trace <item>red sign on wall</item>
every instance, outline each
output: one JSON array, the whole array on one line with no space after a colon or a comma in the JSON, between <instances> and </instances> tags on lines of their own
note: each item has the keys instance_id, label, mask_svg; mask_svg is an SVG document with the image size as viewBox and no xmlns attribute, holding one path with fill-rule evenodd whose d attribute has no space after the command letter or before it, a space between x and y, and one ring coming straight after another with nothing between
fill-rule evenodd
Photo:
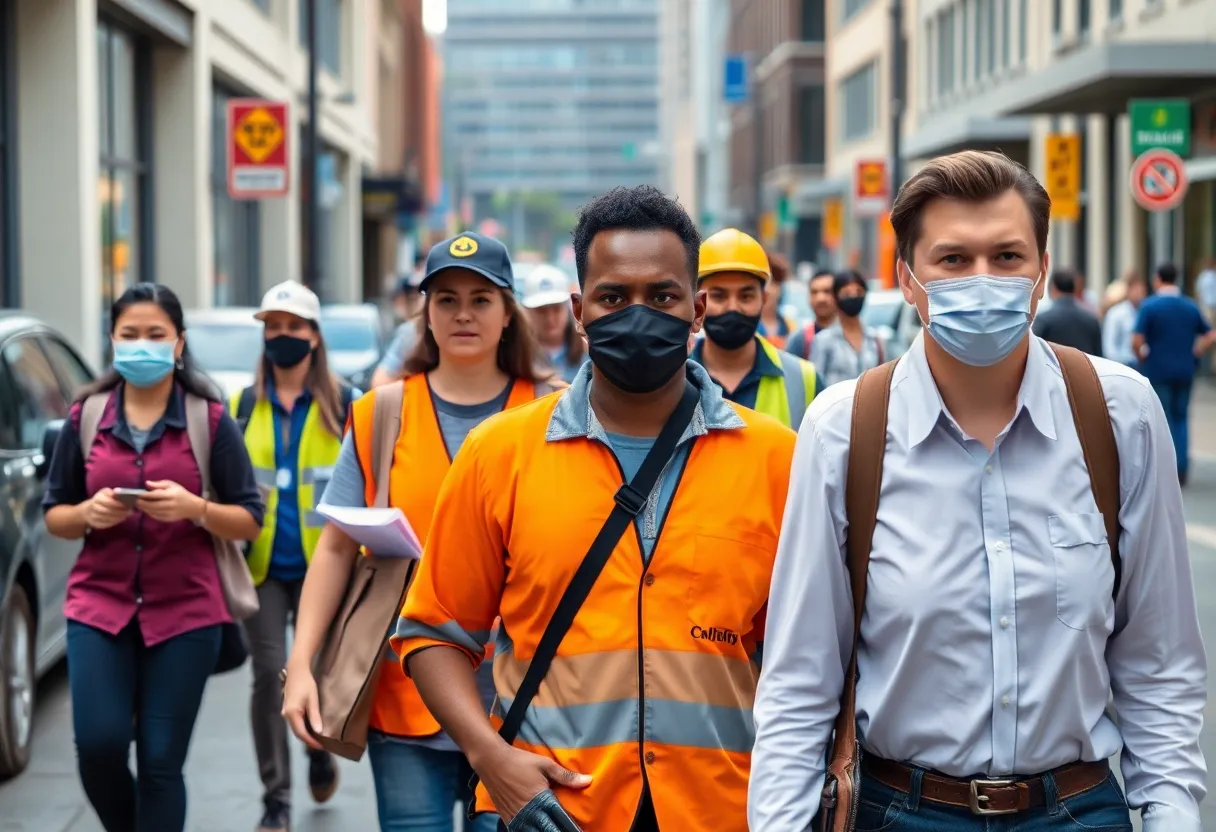
<instances>
[{"instance_id":1,"label":"red sign on wall","mask_svg":"<svg viewBox=\"0 0 1216 832\"><path fill-rule=\"evenodd\" d=\"M251 99L235 99L228 102L228 187L230 196L236 199L258 199L287 196L290 185L290 164L289 143L290 127L288 103Z\"/></svg>"}]
</instances>

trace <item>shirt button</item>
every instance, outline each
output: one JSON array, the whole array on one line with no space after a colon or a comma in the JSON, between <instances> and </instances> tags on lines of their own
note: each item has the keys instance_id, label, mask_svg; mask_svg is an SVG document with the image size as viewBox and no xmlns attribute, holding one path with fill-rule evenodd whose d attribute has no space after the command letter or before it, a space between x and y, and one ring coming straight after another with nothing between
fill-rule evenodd
<instances>
[{"instance_id":1,"label":"shirt button","mask_svg":"<svg viewBox=\"0 0 1216 832\"><path fill-rule=\"evenodd\" d=\"M644 581L645 586L652 586L655 582L655 576L652 574L646 574Z\"/></svg>"},{"instance_id":2,"label":"shirt button","mask_svg":"<svg viewBox=\"0 0 1216 832\"><path fill-rule=\"evenodd\" d=\"M995 552L1003 552L1005 548L1005 544L999 540L994 546Z\"/></svg>"},{"instance_id":3,"label":"shirt button","mask_svg":"<svg viewBox=\"0 0 1216 832\"><path fill-rule=\"evenodd\" d=\"M143 601L143 600L142 596L136 597L136 601L137 605L142 605Z\"/></svg>"},{"instance_id":4,"label":"shirt button","mask_svg":"<svg viewBox=\"0 0 1216 832\"><path fill-rule=\"evenodd\" d=\"M142 552L143 547L139 544L135 545L135 550L138 554L138 552Z\"/></svg>"},{"instance_id":5,"label":"shirt button","mask_svg":"<svg viewBox=\"0 0 1216 832\"><path fill-rule=\"evenodd\" d=\"M1010 703L1010 698L1007 694L1001 698L1001 704L1003 708L1007 708Z\"/></svg>"},{"instance_id":6,"label":"shirt button","mask_svg":"<svg viewBox=\"0 0 1216 832\"><path fill-rule=\"evenodd\" d=\"M1002 629L1008 628L1009 624L1009 619L1006 617L1000 617L999 623Z\"/></svg>"},{"instance_id":7,"label":"shirt button","mask_svg":"<svg viewBox=\"0 0 1216 832\"><path fill-rule=\"evenodd\" d=\"M142 468L144 463L142 458L140 458L136 460L136 466Z\"/></svg>"},{"instance_id":8,"label":"shirt button","mask_svg":"<svg viewBox=\"0 0 1216 832\"><path fill-rule=\"evenodd\" d=\"M644 757L646 764L653 764L655 760L655 756L654 752L649 751L646 752Z\"/></svg>"},{"instance_id":9,"label":"shirt button","mask_svg":"<svg viewBox=\"0 0 1216 832\"><path fill-rule=\"evenodd\" d=\"M985 472L990 474L991 472L992 474L993 469L992 465L986 465L985 468Z\"/></svg>"}]
</instances>

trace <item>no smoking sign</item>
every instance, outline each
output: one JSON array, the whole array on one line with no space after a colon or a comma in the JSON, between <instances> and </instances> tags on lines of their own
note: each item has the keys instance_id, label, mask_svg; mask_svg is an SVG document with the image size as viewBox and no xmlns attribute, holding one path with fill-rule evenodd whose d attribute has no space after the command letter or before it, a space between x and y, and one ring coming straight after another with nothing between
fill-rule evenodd
<instances>
[{"instance_id":1,"label":"no smoking sign","mask_svg":"<svg viewBox=\"0 0 1216 832\"><path fill-rule=\"evenodd\" d=\"M1163 149L1153 149L1141 154L1132 165L1129 184L1135 201L1146 210L1156 212L1171 210L1181 203L1187 192L1188 182L1184 161L1174 152Z\"/></svg>"}]
</instances>

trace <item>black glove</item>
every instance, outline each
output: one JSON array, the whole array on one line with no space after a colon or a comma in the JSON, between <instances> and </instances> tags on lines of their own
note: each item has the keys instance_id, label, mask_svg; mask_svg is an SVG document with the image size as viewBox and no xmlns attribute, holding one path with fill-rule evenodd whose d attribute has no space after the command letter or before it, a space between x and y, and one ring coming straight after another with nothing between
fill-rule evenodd
<instances>
[{"instance_id":1,"label":"black glove","mask_svg":"<svg viewBox=\"0 0 1216 832\"><path fill-rule=\"evenodd\" d=\"M582 832L578 826L562 807L551 790L546 790L539 793L523 807L507 826L508 832Z\"/></svg>"}]
</instances>

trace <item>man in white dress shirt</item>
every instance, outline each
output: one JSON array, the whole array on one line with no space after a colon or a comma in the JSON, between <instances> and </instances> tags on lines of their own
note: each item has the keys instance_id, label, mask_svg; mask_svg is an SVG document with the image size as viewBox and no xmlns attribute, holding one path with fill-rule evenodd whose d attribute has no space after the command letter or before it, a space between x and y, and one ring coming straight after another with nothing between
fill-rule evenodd
<instances>
[{"instance_id":1,"label":"man in white dress shirt","mask_svg":"<svg viewBox=\"0 0 1216 832\"><path fill-rule=\"evenodd\" d=\"M1110 415L1119 454L1119 586L1102 515L1098 511L1058 361L1049 345L1028 331L1046 279L1049 198L1029 172L1000 154L968 151L931 161L902 187L892 211L901 289L927 328L895 368L891 383L884 463L859 642L856 723L862 754L858 832L942 832L1016 829L1020 832L1132 829L1124 796L1105 761L1121 750L1128 805L1143 810L1144 832L1199 832L1207 769L1198 744L1206 695L1206 658L1198 624L1174 454L1161 406L1145 378L1119 363L1092 357ZM855 381L830 387L813 402L801 427L770 597L764 663L754 709L757 732L748 794L751 832L799 832L812 828L825 778L825 759L853 646L853 607L846 561L845 482ZM980 813L999 802L1010 815L993 819ZM1111 694L1117 721L1106 711Z\"/></svg>"}]
</instances>

